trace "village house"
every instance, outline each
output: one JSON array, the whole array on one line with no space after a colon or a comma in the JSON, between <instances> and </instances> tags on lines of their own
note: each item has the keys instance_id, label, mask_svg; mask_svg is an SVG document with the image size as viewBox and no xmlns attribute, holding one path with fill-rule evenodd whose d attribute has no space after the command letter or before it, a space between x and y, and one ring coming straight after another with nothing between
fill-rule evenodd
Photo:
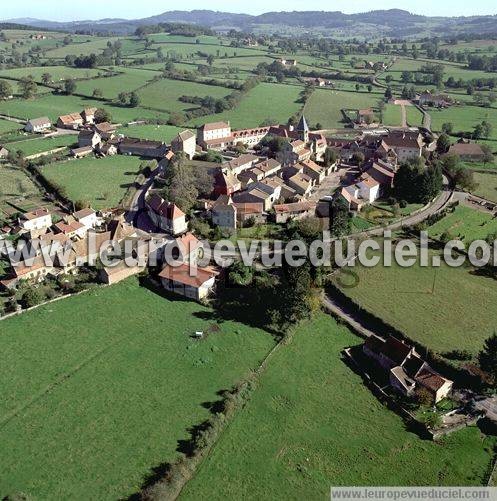
<instances>
[{"instance_id":1,"label":"village house","mask_svg":"<svg viewBox=\"0 0 497 501\"><path fill-rule=\"evenodd\" d=\"M106 156L112 156L117 154L118 152L117 145L110 142L109 142L102 144L101 142L98 148L98 152L103 155Z\"/></svg>"},{"instance_id":2,"label":"village house","mask_svg":"<svg viewBox=\"0 0 497 501\"><path fill-rule=\"evenodd\" d=\"M294 59L290 59L283 58L279 59L280 64L284 66L285 67L292 67L297 65L297 61Z\"/></svg>"},{"instance_id":3,"label":"village house","mask_svg":"<svg viewBox=\"0 0 497 501\"><path fill-rule=\"evenodd\" d=\"M302 172L308 176L313 180L315 184L319 184L323 181L326 176L326 169L309 159L300 163L304 167Z\"/></svg>"},{"instance_id":4,"label":"village house","mask_svg":"<svg viewBox=\"0 0 497 501\"><path fill-rule=\"evenodd\" d=\"M217 150L225 148L232 144L233 138L229 123L221 122L216 122L214 123L208 123L203 125L197 129L197 143L204 149L213 149Z\"/></svg>"},{"instance_id":5,"label":"village house","mask_svg":"<svg viewBox=\"0 0 497 501\"><path fill-rule=\"evenodd\" d=\"M265 127L261 127L250 129L244 129L240 130L232 131L233 141L232 139L233 145L242 144L248 147L253 147L259 144L262 140L268 133L271 127L267 126Z\"/></svg>"},{"instance_id":6,"label":"village house","mask_svg":"<svg viewBox=\"0 0 497 501\"><path fill-rule=\"evenodd\" d=\"M285 166L289 166L307 160L309 160L312 154L311 150L307 148L306 143L302 140L298 139L284 144L278 156L278 160Z\"/></svg>"},{"instance_id":7,"label":"village house","mask_svg":"<svg viewBox=\"0 0 497 501\"><path fill-rule=\"evenodd\" d=\"M183 152L191 161L195 155L196 151L196 137L194 133L189 130L185 130L178 134L171 142L171 149L174 153L178 153Z\"/></svg>"},{"instance_id":8,"label":"village house","mask_svg":"<svg viewBox=\"0 0 497 501\"><path fill-rule=\"evenodd\" d=\"M290 187L294 189L299 196L305 197L309 195L311 191L314 184L313 179L309 176L303 173L298 173L288 178L287 183Z\"/></svg>"},{"instance_id":9,"label":"village house","mask_svg":"<svg viewBox=\"0 0 497 501\"><path fill-rule=\"evenodd\" d=\"M52 226L52 217L50 213L44 208L40 208L35 210L25 213L21 216L19 223L22 229L31 233L38 232L38 234L46 233L46 230Z\"/></svg>"},{"instance_id":10,"label":"village house","mask_svg":"<svg viewBox=\"0 0 497 501\"><path fill-rule=\"evenodd\" d=\"M108 122L103 122L95 124L92 127L94 131L98 133L103 140L107 141L113 139L114 135L115 135L116 129L115 125L112 124Z\"/></svg>"},{"instance_id":11,"label":"village house","mask_svg":"<svg viewBox=\"0 0 497 501\"><path fill-rule=\"evenodd\" d=\"M9 152L4 146L0 145L0 158L7 158L9 154Z\"/></svg>"},{"instance_id":12,"label":"village house","mask_svg":"<svg viewBox=\"0 0 497 501\"><path fill-rule=\"evenodd\" d=\"M98 109L95 107L89 107L91 108L86 108L82 111L81 115L83 119L85 124L93 124L95 119L95 113Z\"/></svg>"},{"instance_id":13,"label":"village house","mask_svg":"<svg viewBox=\"0 0 497 501\"><path fill-rule=\"evenodd\" d=\"M242 155L222 164L222 168L230 170L234 175L238 175L254 166L259 160L259 157L251 154L242 154Z\"/></svg>"},{"instance_id":14,"label":"village house","mask_svg":"<svg viewBox=\"0 0 497 501\"><path fill-rule=\"evenodd\" d=\"M93 149L92 146L82 146L84 147L73 148L70 150L70 154L75 158L82 158L87 156L93 153Z\"/></svg>"},{"instance_id":15,"label":"village house","mask_svg":"<svg viewBox=\"0 0 497 501\"><path fill-rule=\"evenodd\" d=\"M132 276L134 276L146 270L146 266L141 266L137 264L136 266L128 266L124 260L119 262L114 266L109 267L105 267L99 270L99 278L101 282L108 285L112 285L120 282Z\"/></svg>"},{"instance_id":16,"label":"village house","mask_svg":"<svg viewBox=\"0 0 497 501\"><path fill-rule=\"evenodd\" d=\"M270 158L270 159L261 160L253 166L263 173L263 178L269 177L274 175L278 173L282 167L280 162L275 159Z\"/></svg>"},{"instance_id":17,"label":"village house","mask_svg":"<svg viewBox=\"0 0 497 501\"><path fill-rule=\"evenodd\" d=\"M35 133L39 133L44 132L51 128L51 120L47 117L42 117L28 120L24 128L25 132Z\"/></svg>"},{"instance_id":18,"label":"village house","mask_svg":"<svg viewBox=\"0 0 497 501\"><path fill-rule=\"evenodd\" d=\"M433 94L429 92L425 92L420 95L418 101L419 105L424 106L430 106L434 107L443 108L453 105L453 99L449 96L445 94Z\"/></svg>"},{"instance_id":19,"label":"village house","mask_svg":"<svg viewBox=\"0 0 497 501\"><path fill-rule=\"evenodd\" d=\"M166 154L168 149L166 144L164 142L141 139L125 137L119 143L119 153L126 155L134 155L149 158L162 158Z\"/></svg>"},{"instance_id":20,"label":"village house","mask_svg":"<svg viewBox=\"0 0 497 501\"><path fill-rule=\"evenodd\" d=\"M266 222L266 216L264 212L264 208L263 203L259 202L241 202L234 201L233 203L236 208L237 224L242 226L249 221L253 220L256 224L260 223L262 224Z\"/></svg>"},{"instance_id":21,"label":"village house","mask_svg":"<svg viewBox=\"0 0 497 501\"><path fill-rule=\"evenodd\" d=\"M97 213L93 209L89 208L85 208L80 210L73 213L74 219L83 225L88 229L92 228L96 228L98 225L98 220Z\"/></svg>"},{"instance_id":22,"label":"village house","mask_svg":"<svg viewBox=\"0 0 497 501\"><path fill-rule=\"evenodd\" d=\"M471 162L480 162L484 160L485 156L485 152L482 148L480 144L475 143L463 142L458 142L452 145L451 145L448 151L448 155L457 155L461 160Z\"/></svg>"},{"instance_id":23,"label":"village house","mask_svg":"<svg viewBox=\"0 0 497 501\"><path fill-rule=\"evenodd\" d=\"M194 300L199 301L206 299L215 286L215 280L219 273L213 268L207 268L193 267L186 263L183 263L177 266L166 265L159 274L162 286L168 291L175 293Z\"/></svg>"},{"instance_id":24,"label":"village house","mask_svg":"<svg viewBox=\"0 0 497 501\"><path fill-rule=\"evenodd\" d=\"M328 146L326 137L322 134L318 133L313 133L309 133L309 137L311 153L315 156L315 160L319 162L323 162L325 153Z\"/></svg>"},{"instance_id":25,"label":"village house","mask_svg":"<svg viewBox=\"0 0 497 501\"><path fill-rule=\"evenodd\" d=\"M88 232L88 228L83 224L75 220L71 221L60 221L54 225L54 229L56 233L61 233L70 238L84 238L87 232Z\"/></svg>"},{"instance_id":26,"label":"village house","mask_svg":"<svg viewBox=\"0 0 497 501\"><path fill-rule=\"evenodd\" d=\"M266 179L268 180L258 181L250 185L250 189L249 191L253 189L261 191L267 193L269 196L269 209L280 199L281 195L281 185L277 183L266 182L271 178Z\"/></svg>"},{"instance_id":27,"label":"village house","mask_svg":"<svg viewBox=\"0 0 497 501\"><path fill-rule=\"evenodd\" d=\"M423 145L423 139L419 131L391 131L388 135L383 137L380 145L377 150L378 155L384 159L390 150L394 151L399 163L405 162L410 159L420 158L422 153Z\"/></svg>"},{"instance_id":28,"label":"village house","mask_svg":"<svg viewBox=\"0 0 497 501\"><path fill-rule=\"evenodd\" d=\"M301 219L308 216L314 215L316 207L316 203L305 201L299 202L274 205L275 217L275 223L285 223L291 219L296 220Z\"/></svg>"},{"instance_id":29,"label":"village house","mask_svg":"<svg viewBox=\"0 0 497 501\"><path fill-rule=\"evenodd\" d=\"M72 129L76 130L83 125L84 121L80 113L71 113L73 114L64 115L60 116L57 121L57 127L59 128Z\"/></svg>"},{"instance_id":30,"label":"village house","mask_svg":"<svg viewBox=\"0 0 497 501\"><path fill-rule=\"evenodd\" d=\"M406 396L414 396L422 389L428 392L435 404L449 395L452 388L453 382L437 373L429 364L422 359L415 349L406 343L391 336L384 340L375 336L370 336L363 345L363 351L366 356L374 360L382 368L388 372L390 383L395 390Z\"/></svg>"},{"instance_id":31,"label":"village house","mask_svg":"<svg viewBox=\"0 0 497 501\"><path fill-rule=\"evenodd\" d=\"M359 199L359 188L355 185L344 187L340 189L342 190L337 191L337 195L343 197L348 204L350 211L359 212L364 205L364 201Z\"/></svg>"},{"instance_id":32,"label":"village house","mask_svg":"<svg viewBox=\"0 0 497 501\"><path fill-rule=\"evenodd\" d=\"M242 189L242 185L239 179L228 169L224 169L220 166L216 171L214 175L214 191L213 189L215 195L230 195Z\"/></svg>"},{"instance_id":33,"label":"village house","mask_svg":"<svg viewBox=\"0 0 497 501\"><path fill-rule=\"evenodd\" d=\"M158 194L153 194L146 198L146 204L149 216L156 226L174 236L179 235L186 232L188 228L186 220L186 216L182 210L173 203L165 201Z\"/></svg>"},{"instance_id":34,"label":"village house","mask_svg":"<svg viewBox=\"0 0 497 501\"><path fill-rule=\"evenodd\" d=\"M392 164L384 161L380 159L370 161L365 167L363 172L372 178L380 184L380 191L382 195L387 191L393 187L394 179L396 171L396 167Z\"/></svg>"},{"instance_id":35,"label":"village house","mask_svg":"<svg viewBox=\"0 0 497 501\"><path fill-rule=\"evenodd\" d=\"M212 222L215 226L231 230L235 230L237 226L237 211L236 207L233 203L231 196L227 195L220 195L211 208L211 214Z\"/></svg>"},{"instance_id":36,"label":"village house","mask_svg":"<svg viewBox=\"0 0 497 501\"><path fill-rule=\"evenodd\" d=\"M78 135L78 147L84 147L89 146L94 149L101 143L102 139L100 135L96 132L92 130L82 129Z\"/></svg>"},{"instance_id":37,"label":"village house","mask_svg":"<svg viewBox=\"0 0 497 501\"><path fill-rule=\"evenodd\" d=\"M267 192L255 187L249 186L250 187L246 190L233 194L233 201L236 203L252 203L261 204L264 211L270 210L274 202L271 194Z\"/></svg>"}]
</instances>

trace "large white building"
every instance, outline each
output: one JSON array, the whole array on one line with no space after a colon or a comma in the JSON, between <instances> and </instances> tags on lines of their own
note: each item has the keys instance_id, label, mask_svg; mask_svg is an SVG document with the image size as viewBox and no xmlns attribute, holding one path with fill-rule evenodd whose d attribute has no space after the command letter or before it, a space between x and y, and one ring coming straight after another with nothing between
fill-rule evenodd
<instances>
[{"instance_id":1,"label":"large white building","mask_svg":"<svg viewBox=\"0 0 497 501\"><path fill-rule=\"evenodd\" d=\"M216 122L214 123L208 123L203 125L197 129L197 142L203 149L223 149L233 142L233 137L229 123L221 122Z\"/></svg>"}]
</instances>

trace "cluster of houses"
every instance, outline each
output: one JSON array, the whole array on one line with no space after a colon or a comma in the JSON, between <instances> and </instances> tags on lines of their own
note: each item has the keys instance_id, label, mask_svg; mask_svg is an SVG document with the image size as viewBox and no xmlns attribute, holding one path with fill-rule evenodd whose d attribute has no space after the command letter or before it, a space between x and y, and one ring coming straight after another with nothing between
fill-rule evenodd
<instances>
[{"instance_id":1,"label":"cluster of houses","mask_svg":"<svg viewBox=\"0 0 497 501\"><path fill-rule=\"evenodd\" d=\"M447 94L433 93L428 91L419 95L415 100L420 106L426 106L440 108L446 108L452 106L454 103L454 99Z\"/></svg>"},{"instance_id":2,"label":"cluster of houses","mask_svg":"<svg viewBox=\"0 0 497 501\"><path fill-rule=\"evenodd\" d=\"M453 382L439 374L425 361L421 357L412 346L392 336L385 339L374 336L370 336L363 345L363 353L383 370L387 373L390 384L398 393L410 397L418 395L422 391L429 395L432 403L436 403L449 395L453 386Z\"/></svg>"},{"instance_id":3,"label":"cluster of houses","mask_svg":"<svg viewBox=\"0 0 497 501\"><path fill-rule=\"evenodd\" d=\"M311 133L303 115L296 127L278 125L232 132L229 124L223 122L203 125L198 131L197 142L203 147L227 148L241 142L246 145L257 145L267 135L285 138L281 151L273 158L257 153L246 153L223 163L215 172L213 193L216 199L211 208L211 214L214 225L227 229L234 230L249 219L259 222L266 221L270 210L279 215L278 222L297 214L302 216L310 211L307 200L312 191L337 167L320 165L311 159L322 160L327 146L327 140L321 133Z\"/></svg>"},{"instance_id":4,"label":"cluster of houses","mask_svg":"<svg viewBox=\"0 0 497 501\"><path fill-rule=\"evenodd\" d=\"M212 289L219 271L212 267L197 267L197 261L202 252L202 244L188 229L184 214L173 204L168 204L155 195L146 202L150 212L162 219L158 222L169 237L156 241L151 238L138 237L135 228L126 222L122 214L105 218L88 208L77 211L54 223L53 214L44 207L25 213L19 218L17 227L2 230L2 236L6 236L10 233L16 233L25 247L24 259L11 266L11 270L0 282L0 286L5 289L14 289L23 281L34 283L42 282L48 277L57 277L62 275L77 274L81 266L96 266L100 251L105 250L111 251L113 243L117 242L124 246L124 241L129 241L135 255L143 257L144 261L131 266L123 260L115 266L102 267L99 271L99 278L103 283L113 284L145 270L150 258L154 257L157 263L164 263L158 277L163 287L168 290L198 301L204 299ZM165 256L172 256L173 264L166 264Z\"/></svg>"},{"instance_id":5,"label":"cluster of houses","mask_svg":"<svg viewBox=\"0 0 497 501\"><path fill-rule=\"evenodd\" d=\"M330 147L334 148L343 160L348 162L352 161L355 155L361 154L365 161L358 174L348 185L342 187L340 193L348 203L350 210L360 211L364 205L373 203L377 199L387 195L393 186L394 178L400 163L421 157L425 147L423 137L418 129L413 130L393 130L384 135L367 135L358 140L330 140Z\"/></svg>"}]
</instances>

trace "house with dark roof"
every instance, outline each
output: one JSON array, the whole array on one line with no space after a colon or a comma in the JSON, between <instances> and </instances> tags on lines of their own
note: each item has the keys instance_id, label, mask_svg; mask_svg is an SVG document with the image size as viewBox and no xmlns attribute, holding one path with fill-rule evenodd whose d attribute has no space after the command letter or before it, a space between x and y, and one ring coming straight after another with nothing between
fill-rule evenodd
<instances>
[{"instance_id":1,"label":"house with dark roof","mask_svg":"<svg viewBox=\"0 0 497 501\"><path fill-rule=\"evenodd\" d=\"M456 155L460 157L460 159L464 161L475 162L483 161L485 157L485 152L480 144L467 142L458 142L452 145L451 145L448 151L448 155Z\"/></svg>"},{"instance_id":2,"label":"house with dark roof","mask_svg":"<svg viewBox=\"0 0 497 501\"><path fill-rule=\"evenodd\" d=\"M430 395L435 404L447 396L452 389L453 382L437 373L427 362L423 360L413 347L402 341L390 335L386 340L372 335L363 343L363 353L369 358L373 360L383 369L388 372L390 384L398 392L407 396L414 396L422 390Z\"/></svg>"},{"instance_id":3,"label":"house with dark roof","mask_svg":"<svg viewBox=\"0 0 497 501\"><path fill-rule=\"evenodd\" d=\"M174 236L184 234L188 228L185 213L178 207L174 203L166 201L156 194L152 194L146 198L145 202L149 216L156 226L169 233Z\"/></svg>"},{"instance_id":4,"label":"house with dark roof","mask_svg":"<svg viewBox=\"0 0 497 501\"><path fill-rule=\"evenodd\" d=\"M119 153L127 155L134 155L149 158L162 158L167 153L168 149L164 142L134 138L124 137L119 143Z\"/></svg>"}]
</instances>

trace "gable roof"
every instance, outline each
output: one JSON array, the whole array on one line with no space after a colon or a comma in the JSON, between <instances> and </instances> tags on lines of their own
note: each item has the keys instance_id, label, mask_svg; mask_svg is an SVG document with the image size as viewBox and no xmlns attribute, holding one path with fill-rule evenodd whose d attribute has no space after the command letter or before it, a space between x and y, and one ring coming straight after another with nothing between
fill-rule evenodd
<instances>
[{"instance_id":1,"label":"gable roof","mask_svg":"<svg viewBox=\"0 0 497 501\"><path fill-rule=\"evenodd\" d=\"M71 113L73 114L63 115L58 118L58 120L65 124L76 123L81 123L83 120L80 113Z\"/></svg>"},{"instance_id":2,"label":"gable roof","mask_svg":"<svg viewBox=\"0 0 497 501\"><path fill-rule=\"evenodd\" d=\"M189 139L194 138L195 136L192 131L188 130L185 130L181 132L172 140L178 140L185 141Z\"/></svg>"},{"instance_id":3,"label":"gable roof","mask_svg":"<svg viewBox=\"0 0 497 501\"><path fill-rule=\"evenodd\" d=\"M201 130L208 131L216 130L221 129L230 128L229 124L225 122L219 121L221 122L215 122L203 124L200 128Z\"/></svg>"},{"instance_id":4,"label":"gable roof","mask_svg":"<svg viewBox=\"0 0 497 501\"><path fill-rule=\"evenodd\" d=\"M29 119L27 123L32 125L34 126L38 126L51 125L51 122L49 118L47 117L39 117L41 118Z\"/></svg>"},{"instance_id":5,"label":"gable roof","mask_svg":"<svg viewBox=\"0 0 497 501\"><path fill-rule=\"evenodd\" d=\"M43 208L39 208L32 211L24 213L22 216L27 220L32 220L50 215L49 211L47 209Z\"/></svg>"},{"instance_id":6,"label":"gable roof","mask_svg":"<svg viewBox=\"0 0 497 501\"><path fill-rule=\"evenodd\" d=\"M207 268L193 267L183 262L181 265L177 266L166 265L158 276L161 278L168 279L181 284L196 288L200 287L209 280L216 277L219 273L212 268Z\"/></svg>"}]
</instances>

